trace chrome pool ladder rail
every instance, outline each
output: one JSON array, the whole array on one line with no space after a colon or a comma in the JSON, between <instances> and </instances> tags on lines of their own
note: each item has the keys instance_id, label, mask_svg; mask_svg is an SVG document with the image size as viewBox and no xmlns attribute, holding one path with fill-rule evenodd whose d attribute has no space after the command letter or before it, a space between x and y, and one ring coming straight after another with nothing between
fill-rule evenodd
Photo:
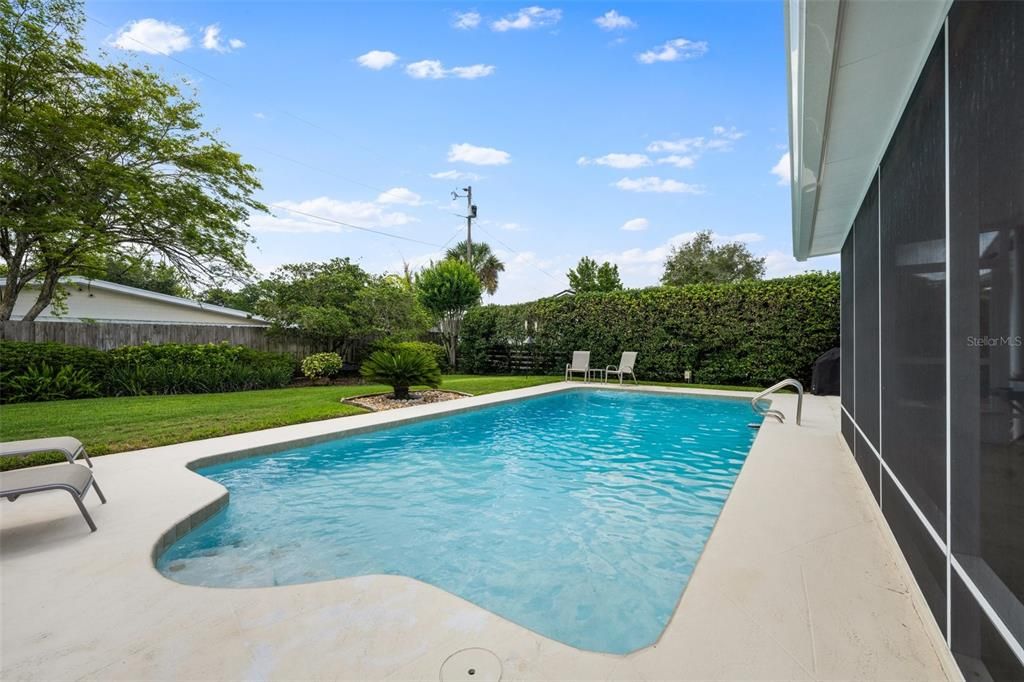
<instances>
[{"instance_id":1,"label":"chrome pool ladder rail","mask_svg":"<svg viewBox=\"0 0 1024 682\"><path fill-rule=\"evenodd\" d=\"M760 401L769 395L785 387L793 387L797 389L798 399L796 417L796 423L799 427L801 423L802 409L802 404L804 392L802 384L797 379L787 378L777 383L761 392L751 399L751 404L752 408L756 414L765 417L773 417L780 423L785 423L785 416L781 411L761 406Z\"/></svg>"}]
</instances>

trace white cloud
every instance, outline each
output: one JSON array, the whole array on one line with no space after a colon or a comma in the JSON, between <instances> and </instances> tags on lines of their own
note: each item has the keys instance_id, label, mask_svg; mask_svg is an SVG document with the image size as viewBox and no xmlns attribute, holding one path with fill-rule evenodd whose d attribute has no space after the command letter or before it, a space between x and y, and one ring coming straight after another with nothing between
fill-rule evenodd
<instances>
[{"instance_id":1,"label":"white cloud","mask_svg":"<svg viewBox=\"0 0 1024 682\"><path fill-rule=\"evenodd\" d=\"M377 203L386 204L401 204L415 206L422 204L422 196L404 187L394 187L380 194L377 199Z\"/></svg>"},{"instance_id":2,"label":"white cloud","mask_svg":"<svg viewBox=\"0 0 1024 682\"><path fill-rule=\"evenodd\" d=\"M714 126L712 130L714 135L721 138L731 140L738 140L745 136L746 133L738 130L734 127Z\"/></svg>"},{"instance_id":3,"label":"white cloud","mask_svg":"<svg viewBox=\"0 0 1024 682\"><path fill-rule=\"evenodd\" d=\"M202 47L208 50L224 53L232 51L234 49L239 49L245 46L244 41L236 38L229 39L226 44L221 41L221 30L218 24L213 24L204 28L202 43Z\"/></svg>"},{"instance_id":4,"label":"white cloud","mask_svg":"<svg viewBox=\"0 0 1024 682\"><path fill-rule=\"evenodd\" d=\"M685 183L671 179L665 179L654 176L635 178L623 178L614 184L621 190L645 193L676 193L701 194L705 191L702 186Z\"/></svg>"},{"instance_id":5,"label":"white cloud","mask_svg":"<svg viewBox=\"0 0 1024 682\"><path fill-rule=\"evenodd\" d=\"M415 222L415 218L399 211L391 211L376 202L358 201L341 201L324 196L318 198L301 201L286 200L275 202L276 206L285 208L270 207L276 215L256 215L251 218L249 226L253 232L283 232L290 233L341 232L349 229L336 223L290 212L288 208L308 214L365 227L395 227Z\"/></svg>"},{"instance_id":6,"label":"white cloud","mask_svg":"<svg viewBox=\"0 0 1024 682\"><path fill-rule=\"evenodd\" d=\"M606 31L610 31L618 29L630 29L636 27L636 23L629 17L620 14L613 9L594 19L594 22L602 29Z\"/></svg>"},{"instance_id":7,"label":"white cloud","mask_svg":"<svg viewBox=\"0 0 1024 682\"><path fill-rule=\"evenodd\" d=\"M180 26L150 18L145 18L131 23L121 30L111 43L115 47L126 50L141 52L149 54L168 54L185 50L191 46L191 40L184 29Z\"/></svg>"},{"instance_id":8,"label":"white cloud","mask_svg":"<svg viewBox=\"0 0 1024 682\"><path fill-rule=\"evenodd\" d=\"M770 172L778 177L778 185L789 185L791 182L791 171L790 154L787 150L781 157L777 163L773 167Z\"/></svg>"},{"instance_id":9,"label":"white cloud","mask_svg":"<svg viewBox=\"0 0 1024 682\"><path fill-rule=\"evenodd\" d=\"M449 170L429 174L429 177L440 180L479 180L483 177L473 172L466 172L455 170Z\"/></svg>"},{"instance_id":10,"label":"white cloud","mask_svg":"<svg viewBox=\"0 0 1024 682\"><path fill-rule=\"evenodd\" d=\"M709 44L705 41L693 41L683 38L671 40L656 48L641 53L636 56L637 61L644 64L652 64L658 62L671 62L688 60L700 57L707 53Z\"/></svg>"},{"instance_id":11,"label":"white cloud","mask_svg":"<svg viewBox=\"0 0 1024 682\"><path fill-rule=\"evenodd\" d=\"M445 77L445 71L440 61L436 60L424 60L408 64L405 68L406 73L413 78L422 79L440 79Z\"/></svg>"},{"instance_id":12,"label":"white cloud","mask_svg":"<svg viewBox=\"0 0 1024 682\"><path fill-rule=\"evenodd\" d=\"M625 222L621 227L622 230L627 231L643 231L647 229L649 225L648 219L644 218L634 218Z\"/></svg>"},{"instance_id":13,"label":"white cloud","mask_svg":"<svg viewBox=\"0 0 1024 682\"><path fill-rule=\"evenodd\" d=\"M220 42L219 33L220 35L220 29L218 25L210 25L205 28L202 42L203 48L216 51L222 51L225 49Z\"/></svg>"},{"instance_id":14,"label":"white cloud","mask_svg":"<svg viewBox=\"0 0 1024 682\"><path fill-rule=\"evenodd\" d=\"M621 169L631 169L650 165L650 158L643 154L610 153L601 157L591 159L587 157L580 157L577 161L577 165L589 165L596 164Z\"/></svg>"},{"instance_id":15,"label":"white cloud","mask_svg":"<svg viewBox=\"0 0 1024 682\"><path fill-rule=\"evenodd\" d=\"M705 137L696 137L692 138L684 138L673 140L659 140L652 142L646 147L647 151L654 153L667 152L672 152L684 154L701 150L705 141Z\"/></svg>"},{"instance_id":16,"label":"white cloud","mask_svg":"<svg viewBox=\"0 0 1024 682\"><path fill-rule=\"evenodd\" d=\"M738 130L734 127L726 128L722 126L713 126L711 137L700 136L673 140L656 140L647 145L646 151L654 153L662 153L687 154L693 156L706 151L727 151L732 149L736 141L744 137L746 133ZM671 157L673 161L664 160L659 162L676 164L680 159Z\"/></svg>"},{"instance_id":17,"label":"white cloud","mask_svg":"<svg viewBox=\"0 0 1024 682\"><path fill-rule=\"evenodd\" d=\"M661 164L667 164L672 165L678 168L692 168L695 164L696 160L696 156L683 156L674 154L657 159L656 163Z\"/></svg>"},{"instance_id":18,"label":"white cloud","mask_svg":"<svg viewBox=\"0 0 1024 682\"><path fill-rule=\"evenodd\" d=\"M474 79L488 76L493 74L495 70L495 65L476 64L468 66L453 67L450 71L451 74L459 78L468 79Z\"/></svg>"},{"instance_id":19,"label":"white cloud","mask_svg":"<svg viewBox=\"0 0 1024 682\"><path fill-rule=\"evenodd\" d=\"M475 11L468 11L470 12L455 13L453 23L453 27L459 29L468 30L477 28L481 21L481 15Z\"/></svg>"},{"instance_id":20,"label":"white cloud","mask_svg":"<svg viewBox=\"0 0 1024 682\"><path fill-rule=\"evenodd\" d=\"M512 222L507 223L500 224L501 229L509 231L521 231L523 230L522 226L518 223Z\"/></svg>"},{"instance_id":21,"label":"white cloud","mask_svg":"<svg viewBox=\"0 0 1024 682\"><path fill-rule=\"evenodd\" d=\"M256 112L252 115L256 118L261 120L265 120L267 117L265 113L261 112Z\"/></svg>"},{"instance_id":22,"label":"white cloud","mask_svg":"<svg viewBox=\"0 0 1024 682\"><path fill-rule=\"evenodd\" d=\"M356 58L356 61L362 66L374 70L381 70L389 67L395 64L399 59L398 55L390 51L372 50Z\"/></svg>"},{"instance_id":23,"label":"white cloud","mask_svg":"<svg viewBox=\"0 0 1024 682\"><path fill-rule=\"evenodd\" d=\"M547 9L537 6L531 6L492 22L491 27L493 31L502 32L510 30L521 30L539 28L555 24L561 19L561 9Z\"/></svg>"},{"instance_id":24,"label":"white cloud","mask_svg":"<svg viewBox=\"0 0 1024 682\"><path fill-rule=\"evenodd\" d=\"M439 60L422 60L407 65L405 71L411 77L418 79L441 79L451 76L464 79L474 79L488 76L493 74L495 70L494 65L478 64L467 66L458 66L447 70Z\"/></svg>"},{"instance_id":25,"label":"white cloud","mask_svg":"<svg viewBox=\"0 0 1024 682\"><path fill-rule=\"evenodd\" d=\"M510 163L510 153L489 147L481 147L466 143L451 145L446 159L450 162L463 162L478 165L504 165Z\"/></svg>"}]
</instances>

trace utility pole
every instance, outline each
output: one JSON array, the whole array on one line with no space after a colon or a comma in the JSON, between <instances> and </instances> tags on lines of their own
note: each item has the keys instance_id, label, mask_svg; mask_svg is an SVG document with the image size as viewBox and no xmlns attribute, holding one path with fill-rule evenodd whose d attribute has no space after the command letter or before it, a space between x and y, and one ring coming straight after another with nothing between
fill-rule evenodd
<instances>
[{"instance_id":1,"label":"utility pole","mask_svg":"<svg viewBox=\"0 0 1024 682\"><path fill-rule=\"evenodd\" d=\"M472 202L472 187L468 186L462 190L466 194L458 194L457 190L451 193L453 199L465 197L467 200L467 215L465 216L467 221L467 248L466 252L467 262L472 268L472 222L477 216L477 208Z\"/></svg>"}]
</instances>

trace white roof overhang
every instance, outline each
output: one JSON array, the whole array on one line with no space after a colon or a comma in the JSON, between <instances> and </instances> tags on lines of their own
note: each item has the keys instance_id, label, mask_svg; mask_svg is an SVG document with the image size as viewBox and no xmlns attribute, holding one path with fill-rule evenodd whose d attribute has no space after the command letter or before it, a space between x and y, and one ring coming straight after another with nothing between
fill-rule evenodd
<instances>
[{"instance_id":1,"label":"white roof overhang","mask_svg":"<svg viewBox=\"0 0 1024 682\"><path fill-rule=\"evenodd\" d=\"M786 38L788 56L793 252L798 260L839 252L953 0L785 0Z\"/></svg>"}]
</instances>

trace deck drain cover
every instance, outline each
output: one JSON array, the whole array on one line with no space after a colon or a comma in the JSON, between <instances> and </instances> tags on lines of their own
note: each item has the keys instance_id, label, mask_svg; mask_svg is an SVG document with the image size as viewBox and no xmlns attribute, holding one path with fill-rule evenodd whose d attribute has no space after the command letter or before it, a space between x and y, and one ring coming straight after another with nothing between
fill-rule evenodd
<instances>
[{"instance_id":1,"label":"deck drain cover","mask_svg":"<svg viewBox=\"0 0 1024 682\"><path fill-rule=\"evenodd\" d=\"M456 652L447 658L441 666L440 675L441 682L497 682L501 679L502 667L499 658L491 651L481 648L468 648Z\"/></svg>"}]
</instances>

